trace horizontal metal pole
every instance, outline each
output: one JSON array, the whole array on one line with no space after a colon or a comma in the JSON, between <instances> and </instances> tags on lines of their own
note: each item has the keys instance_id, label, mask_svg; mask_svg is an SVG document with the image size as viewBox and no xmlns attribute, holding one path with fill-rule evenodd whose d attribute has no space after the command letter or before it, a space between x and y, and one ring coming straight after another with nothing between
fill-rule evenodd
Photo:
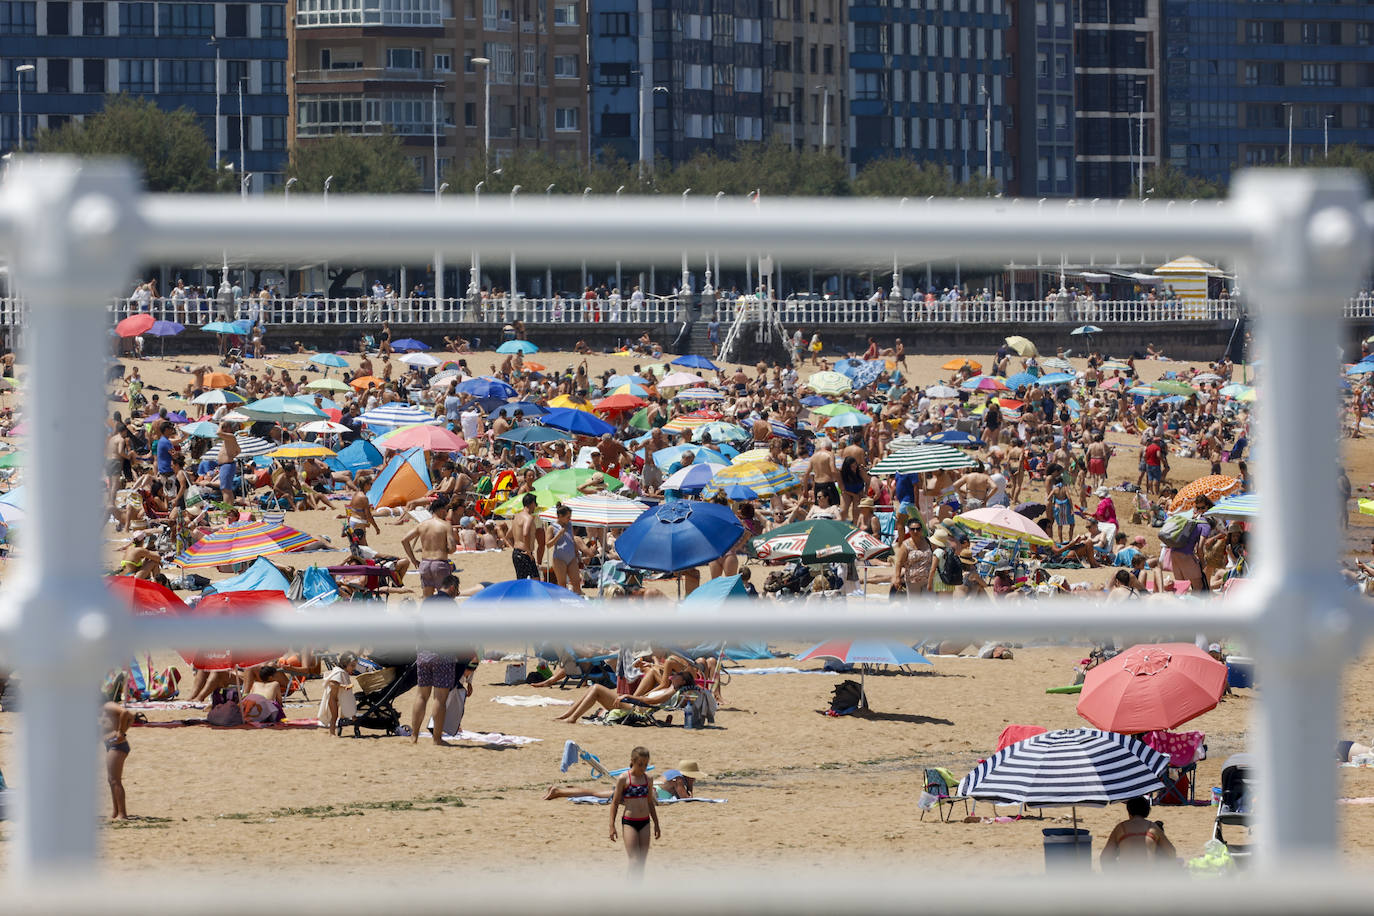
<instances>
[{"instance_id":1,"label":"horizontal metal pole","mask_svg":"<svg viewBox=\"0 0 1374 916\"><path fill-rule=\"evenodd\" d=\"M328 199L294 200L287 209L274 201L238 201L219 196L154 195L140 203L142 255L146 261L194 261L219 258L224 251L238 259L305 260L327 252L331 261L377 264L436 252L465 260L473 250L513 252L517 257L562 264L613 253L624 260L680 257L682 250L765 251L786 260L816 259L834 263L870 263L874 251L927 260L1027 258L1050 249L1075 257L1117 246L1151 255L1190 249L1230 258L1250 249L1254 227L1226 204L1170 215L1163 208L1110 208L1013 206L1009 201L938 201L929 206L898 207L893 200L781 199L760 203L696 201L678 207L661 197L552 201L485 195L480 202L408 197L335 196Z\"/></svg>"}]
</instances>

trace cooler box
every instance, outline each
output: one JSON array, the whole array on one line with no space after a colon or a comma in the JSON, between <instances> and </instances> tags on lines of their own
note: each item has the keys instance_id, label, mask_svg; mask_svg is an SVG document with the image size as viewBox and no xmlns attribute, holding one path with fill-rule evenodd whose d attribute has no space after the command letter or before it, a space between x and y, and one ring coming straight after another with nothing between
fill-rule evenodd
<instances>
[{"instance_id":1,"label":"cooler box","mask_svg":"<svg viewBox=\"0 0 1374 916\"><path fill-rule=\"evenodd\" d=\"M1045 863L1047 873L1054 872L1077 871L1090 872L1092 868L1092 834L1088 829L1058 828L1042 829L1044 847Z\"/></svg>"},{"instance_id":2,"label":"cooler box","mask_svg":"<svg viewBox=\"0 0 1374 916\"><path fill-rule=\"evenodd\" d=\"M1251 658L1232 655L1227 657L1228 677L1229 685L1233 688L1252 688L1254 684L1254 664Z\"/></svg>"}]
</instances>

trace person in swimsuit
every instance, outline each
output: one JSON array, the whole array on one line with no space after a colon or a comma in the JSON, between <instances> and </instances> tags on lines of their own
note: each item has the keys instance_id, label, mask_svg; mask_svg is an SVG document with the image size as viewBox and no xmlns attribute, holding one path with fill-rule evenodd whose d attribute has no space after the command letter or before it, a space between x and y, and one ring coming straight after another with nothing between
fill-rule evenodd
<instances>
[{"instance_id":1,"label":"person in swimsuit","mask_svg":"<svg viewBox=\"0 0 1374 916\"><path fill-rule=\"evenodd\" d=\"M240 445L232 431L227 424L221 426L218 435L220 442L220 453L218 467L218 479L222 501L229 506L234 505L234 479L237 458L241 450Z\"/></svg>"},{"instance_id":2,"label":"person in swimsuit","mask_svg":"<svg viewBox=\"0 0 1374 916\"><path fill-rule=\"evenodd\" d=\"M560 502L556 508L556 523L549 528L547 538L552 547L550 567L555 583L562 587L581 592L581 580L579 552L572 528L571 508Z\"/></svg>"},{"instance_id":3,"label":"person in swimsuit","mask_svg":"<svg viewBox=\"0 0 1374 916\"><path fill-rule=\"evenodd\" d=\"M1104 871L1114 866L1153 867L1176 864L1176 848L1165 835L1162 822L1147 820L1151 807L1147 797L1138 797L1126 801L1126 807L1129 817L1115 826L1104 845L1100 858Z\"/></svg>"},{"instance_id":4,"label":"person in swimsuit","mask_svg":"<svg viewBox=\"0 0 1374 916\"><path fill-rule=\"evenodd\" d=\"M107 779L112 797L112 811L111 820L128 820L125 791L122 780L124 766L131 749L127 737L127 732L136 719L136 714L116 703L106 702L102 709L102 721L103 741L106 753Z\"/></svg>"},{"instance_id":5,"label":"person in swimsuit","mask_svg":"<svg viewBox=\"0 0 1374 916\"><path fill-rule=\"evenodd\" d=\"M630 770L618 778L610 806L610 841L618 840L616 819L622 804L625 810L620 823L624 832L624 844L629 860L629 875L634 881L642 878L650 843L647 831L651 820L653 825L653 839L660 839L661 835L656 806L656 798L647 769L651 754L644 746L636 746L631 753Z\"/></svg>"}]
</instances>

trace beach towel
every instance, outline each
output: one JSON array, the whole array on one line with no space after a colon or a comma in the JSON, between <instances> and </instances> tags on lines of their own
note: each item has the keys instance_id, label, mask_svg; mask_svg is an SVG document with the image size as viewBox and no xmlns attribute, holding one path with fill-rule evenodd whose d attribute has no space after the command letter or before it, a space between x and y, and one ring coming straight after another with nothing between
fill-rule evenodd
<instances>
[{"instance_id":1,"label":"beach towel","mask_svg":"<svg viewBox=\"0 0 1374 916\"><path fill-rule=\"evenodd\" d=\"M300 729L322 727L316 718L302 718L300 719L288 719L265 725L256 725L244 723L233 725L215 725L204 719L187 719L167 721L134 722L134 727L157 728L174 728L198 726L202 726L220 729L245 729L254 730L295 728Z\"/></svg>"},{"instance_id":2,"label":"beach towel","mask_svg":"<svg viewBox=\"0 0 1374 916\"><path fill-rule=\"evenodd\" d=\"M728 799L718 798L690 797L685 798L656 799L656 804L661 805L673 804L681 802L696 802L718 804L726 803ZM570 799L574 804L583 804L606 805L610 803L610 799L593 796L577 796Z\"/></svg>"},{"instance_id":3,"label":"beach towel","mask_svg":"<svg viewBox=\"0 0 1374 916\"><path fill-rule=\"evenodd\" d=\"M491 697L491 701L504 705L522 707L566 706L573 705L572 701L549 697L512 695Z\"/></svg>"},{"instance_id":4,"label":"beach towel","mask_svg":"<svg viewBox=\"0 0 1374 916\"><path fill-rule=\"evenodd\" d=\"M840 672L833 670L809 670L792 667L779 667L775 668L731 668L727 669L730 675L764 675L787 674L815 674L834 675Z\"/></svg>"},{"instance_id":5,"label":"beach towel","mask_svg":"<svg viewBox=\"0 0 1374 916\"><path fill-rule=\"evenodd\" d=\"M495 746L521 746L543 741L543 739L521 736L507 735L500 733L479 733L464 730L454 734L446 734L442 737L448 740L457 741L466 741ZM431 737L429 730L423 730L420 734L421 738Z\"/></svg>"}]
</instances>

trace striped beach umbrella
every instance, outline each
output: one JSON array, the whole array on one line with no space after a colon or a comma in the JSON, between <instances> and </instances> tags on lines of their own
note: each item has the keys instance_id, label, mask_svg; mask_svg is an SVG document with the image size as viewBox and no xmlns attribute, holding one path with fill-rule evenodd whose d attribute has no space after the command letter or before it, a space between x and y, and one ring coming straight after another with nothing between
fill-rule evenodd
<instances>
[{"instance_id":1,"label":"striped beach umbrella","mask_svg":"<svg viewBox=\"0 0 1374 916\"><path fill-rule=\"evenodd\" d=\"M770 461L754 461L721 468L716 474L711 483L703 492L703 498L711 499L717 490L733 484L746 486L762 496L769 495L795 488L800 485L800 481L788 470Z\"/></svg>"},{"instance_id":2,"label":"striped beach umbrella","mask_svg":"<svg viewBox=\"0 0 1374 916\"><path fill-rule=\"evenodd\" d=\"M662 489L667 490L677 491L684 490L699 490L711 483L717 471L722 466L706 463L694 463L681 468L663 480Z\"/></svg>"},{"instance_id":3,"label":"striped beach umbrella","mask_svg":"<svg viewBox=\"0 0 1374 916\"><path fill-rule=\"evenodd\" d=\"M392 403L381 406L360 415L358 419L370 427L395 427L419 424L434 424L440 422L432 415L409 404Z\"/></svg>"},{"instance_id":4,"label":"striped beach umbrella","mask_svg":"<svg viewBox=\"0 0 1374 916\"><path fill-rule=\"evenodd\" d=\"M682 415L667 422L663 427L665 432L678 433L695 429L712 422L712 418L701 416Z\"/></svg>"},{"instance_id":5,"label":"striped beach umbrella","mask_svg":"<svg viewBox=\"0 0 1374 916\"><path fill-rule=\"evenodd\" d=\"M771 461L771 454L768 448L754 448L741 453L730 460L730 464L742 464L757 461Z\"/></svg>"},{"instance_id":6,"label":"striped beach umbrella","mask_svg":"<svg viewBox=\"0 0 1374 916\"><path fill-rule=\"evenodd\" d=\"M829 371L825 371L812 374L807 380L805 386L810 388L818 394L823 395L838 395L851 391L853 386L849 378L837 372Z\"/></svg>"},{"instance_id":7,"label":"striped beach umbrella","mask_svg":"<svg viewBox=\"0 0 1374 916\"><path fill-rule=\"evenodd\" d=\"M721 421L712 421L694 429L691 437L694 442L701 442L708 434L714 442L726 441L733 442L752 440L752 434L738 425Z\"/></svg>"},{"instance_id":8,"label":"striped beach umbrella","mask_svg":"<svg viewBox=\"0 0 1374 916\"><path fill-rule=\"evenodd\" d=\"M1258 517L1260 505L1257 494L1248 493L1226 497L1216 502L1212 509L1205 514L1209 517L1224 519L1249 519Z\"/></svg>"},{"instance_id":9,"label":"striped beach umbrella","mask_svg":"<svg viewBox=\"0 0 1374 916\"><path fill-rule=\"evenodd\" d=\"M1044 369L1049 369L1068 372L1073 370L1072 364L1066 359L1059 357L1048 357L1039 359L1040 366Z\"/></svg>"},{"instance_id":10,"label":"striped beach umbrella","mask_svg":"<svg viewBox=\"0 0 1374 916\"><path fill-rule=\"evenodd\" d=\"M257 457L266 455L276 448L276 443L269 440L241 433L235 436L240 449L239 458L244 459ZM222 446L217 445L206 453L206 457L214 461L219 461Z\"/></svg>"},{"instance_id":11,"label":"striped beach umbrella","mask_svg":"<svg viewBox=\"0 0 1374 916\"><path fill-rule=\"evenodd\" d=\"M645 398L650 396L650 390L643 385L638 383L627 382L611 387L607 396L628 395L638 398Z\"/></svg>"},{"instance_id":12,"label":"striped beach umbrella","mask_svg":"<svg viewBox=\"0 0 1374 916\"><path fill-rule=\"evenodd\" d=\"M958 795L1032 807L1098 805L1139 797L1163 787L1159 777L1168 765L1170 758L1132 737L1091 728L1060 730L1033 736L1009 746L983 761L959 783Z\"/></svg>"},{"instance_id":13,"label":"striped beach umbrella","mask_svg":"<svg viewBox=\"0 0 1374 916\"><path fill-rule=\"evenodd\" d=\"M632 523L650 507L635 500L610 494L594 494L566 499L562 504L572 510L572 523L586 527L624 527ZM540 513L541 518L548 520L557 520L556 508L548 508Z\"/></svg>"},{"instance_id":14,"label":"striped beach umbrella","mask_svg":"<svg viewBox=\"0 0 1374 916\"><path fill-rule=\"evenodd\" d=\"M186 569L207 568L249 562L260 557L302 550L316 542L315 537L283 524L274 524L263 521L249 521L233 524L204 536L176 558L176 563Z\"/></svg>"},{"instance_id":15,"label":"striped beach umbrella","mask_svg":"<svg viewBox=\"0 0 1374 916\"><path fill-rule=\"evenodd\" d=\"M951 446L940 444L926 444L895 451L882 459L870 469L870 473L876 475L887 475L921 473L945 469L958 469L972 467L975 462L973 458Z\"/></svg>"},{"instance_id":16,"label":"striped beach umbrella","mask_svg":"<svg viewBox=\"0 0 1374 916\"><path fill-rule=\"evenodd\" d=\"M824 519L811 519L786 524L751 539L749 546L756 556L767 561L800 559L806 563L831 562L845 562L870 559L890 553L892 548L876 537L843 521Z\"/></svg>"},{"instance_id":17,"label":"striped beach umbrella","mask_svg":"<svg viewBox=\"0 0 1374 916\"><path fill-rule=\"evenodd\" d=\"M700 401L722 401L726 399L726 395L712 388L697 386L683 389L673 396L675 400Z\"/></svg>"},{"instance_id":18,"label":"striped beach umbrella","mask_svg":"<svg viewBox=\"0 0 1374 916\"><path fill-rule=\"evenodd\" d=\"M281 459L295 459L335 457L336 451L314 442L292 442L283 445L267 453L267 457Z\"/></svg>"},{"instance_id":19,"label":"striped beach umbrella","mask_svg":"<svg viewBox=\"0 0 1374 916\"><path fill-rule=\"evenodd\" d=\"M213 388L202 393L194 398L191 403L201 405L244 404L246 399L234 392L218 388Z\"/></svg>"}]
</instances>

